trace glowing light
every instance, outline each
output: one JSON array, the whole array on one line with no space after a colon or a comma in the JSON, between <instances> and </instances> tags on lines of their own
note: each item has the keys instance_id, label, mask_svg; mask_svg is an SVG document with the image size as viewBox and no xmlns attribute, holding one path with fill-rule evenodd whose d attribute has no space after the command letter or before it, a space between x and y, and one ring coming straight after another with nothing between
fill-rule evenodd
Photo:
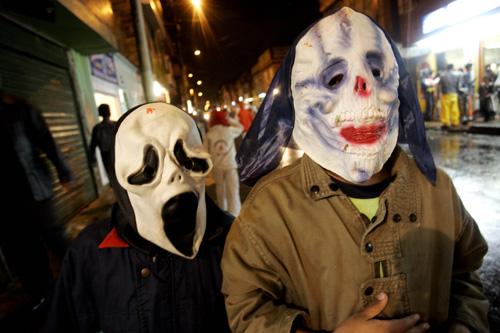
<instances>
[{"instance_id":1,"label":"glowing light","mask_svg":"<svg viewBox=\"0 0 500 333\"><path fill-rule=\"evenodd\" d=\"M190 88L192 89L189 89L189 93L192 97L194 94L194 89Z\"/></svg>"},{"instance_id":2,"label":"glowing light","mask_svg":"<svg viewBox=\"0 0 500 333\"><path fill-rule=\"evenodd\" d=\"M280 92L278 88L274 88L272 92L273 96L274 95L280 94L278 93Z\"/></svg>"},{"instance_id":3,"label":"glowing light","mask_svg":"<svg viewBox=\"0 0 500 333\"><path fill-rule=\"evenodd\" d=\"M197 56L199 56L201 53L201 51L197 49L197 50L194 51L194 55Z\"/></svg>"},{"instance_id":4,"label":"glowing light","mask_svg":"<svg viewBox=\"0 0 500 333\"><path fill-rule=\"evenodd\" d=\"M467 20L485 13L500 6L500 0L456 0L441 8L432 12L424 17L423 22L423 33L426 34L437 30L444 27L453 25Z\"/></svg>"},{"instance_id":5,"label":"glowing light","mask_svg":"<svg viewBox=\"0 0 500 333\"><path fill-rule=\"evenodd\" d=\"M191 0L191 2L193 6L193 8L197 11L201 11L202 3L201 5L201 0Z\"/></svg>"},{"instance_id":6,"label":"glowing light","mask_svg":"<svg viewBox=\"0 0 500 333\"><path fill-rule=\"evenodd\" d=\"M443 29L432 34L427 37L420 40L416 43L417 48L428 49L433 52L437 53L456 48L462 48L466 45L475 45L479 43L479 38L484 39L497 33L496 31L490 27L495 27L500 19L500 14L485 15L472 19L464 23L454 25Z\"/></svg>"},{"instance_id":7,"label":"glowing light","mask_svg":"<svg viewBox=\"0 0 500 333\"><path fill-rule=\"evenodd\" d=\"M198 86L202 85L202 81L200 80L198 80L197 83Z\"/></svg>"},{"instance_id":8,"label":"glowing light","mask_svg":"<svg viewBox=\"0 0 500 333\"><path fill-rule=\"evenodd\" d=\"M262 99L264 99L266 95L266 93L264 92L262 92L258 94L258 97Z\"/></svg>"},{"instance_id":9,"label":"glowing light","mask_svg":"<svg viewBox=\"0 0 500 333\"><path fill-rule=\"evenodd\" d=\"M227 109L227 105L224 105L224 108Z\"/></svg>"},{"instance_id":10,"label":"glowing light","mask_svg":"<svg viewBox=\"0 0 500 333\"><path fill-rule=\"evenodd\" d=\"M150 4L150 6L153 10L154 11L156 12L157 10L156 3L155 5L154 1L151 1Z\"/></svg>"},{"instance_id":11,"label":"glowing light","mask_svg":"<svg viewBox=\"0 0 500 333\"><path fill-rule=\"evenodd\" d=\"M246 97L245 102L248 103L253 102L254 99L251 97L247 98Z\"/></svg>"},{"instance_id":12,"label":"glowing light","mask_svg":"<svg viewBox=\"0 0 500 333\"><path fill-rule=\"evenodd\" d=\"M238 101L242 102L244 100L243 96L239 96Z\"/></svg>"},{"instance_id":13,"label":"glowing light","mask_svg":"<svg viewBox=\"0 0 500 333\"><path fill-rule=\"evenodd\" d=\"M232 101L231 104L232 106L236 106L236 101Z\"/></svg>"},{"instance_id":14,"label":"glowing light","mask_svg":"<svg viewBox=\"0 0 500 333\"><path fill-rule=\"evenodd\" d=\"M210 114L208 113L204 113L203 118L208 121L210 118Z\"/></svg>"},{"instance_id":15,"label":"glowing light","mask_svg":"<svg viewBox=\"0 0 500 333\"><path fill-rule=\"evenodd\" d=\"M154 81L153 84L153 92L156 97L159 97L163 95L165 91L165 89L158 81Z\"/></svg>"},{"instance_id":16,"label":"glowing light","mask_svg":"<svg viewBox=\"0 0 500 333\"><path fill-rule=\"evenodd\" d=\"M187 109L189 114L193 113L194 111L192 104L192 101L188 99L186 105L187 103Z\"/></svg>"},{"instance_id":17,"label":"glowing light","mask_svg":"<svg viewBox=\"0 0 500 333\"><path fill-rule=\"evenodd\" d=\"M193 111L192 114L193 116L197 116L198 114L198 112L197 111Z\"/></svg>"},{"instance_id":18,"label":"glowing light","mask_svg":"<svg viewBox=\"0 0 500 333\"><path fill-rule=\"evenodd\" d=\"M198 92L198 94L196 94L200 97L204 95L203 94L202 92Z\"/></svg>"},{"instance_id":19,"label":"glowing light","mask_svg":"<svg viewBox=\"0 0 500 333\"><path fill-rule=\"evenodd\" d=\"M189 73L188 76L188 78L192 78L194 76L193 73Z\"/></svg>"},{"instance_id":20,"label":"glowing light","mask_svg":"<svg viewBox=\"0 0 500 333\"><path fill-rule=\"evenodd\" d=\"M216 111L220 112L221 110L221 108L220 107L216 107Z\"/></svg>"}]
</instances>

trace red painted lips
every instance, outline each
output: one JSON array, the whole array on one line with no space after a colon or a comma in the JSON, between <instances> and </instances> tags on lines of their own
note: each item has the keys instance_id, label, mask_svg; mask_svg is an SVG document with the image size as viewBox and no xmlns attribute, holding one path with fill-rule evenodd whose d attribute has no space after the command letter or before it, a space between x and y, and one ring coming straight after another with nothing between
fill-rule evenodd
<instances>
[{"instance_id":1,"label":"red painted lips","mask_svg":"<svg viewBox=\"0 0 500 333\"><path fill-rule=\"evenodd\" d=\"M364 125L357 127L352 125L344 127L340 130L340 135L347 141L352 144L369 144L373 143L377 141L387 132L387 128L385 122L376 122L378 123L368 125Z\"/></svg>"}]
</instances>

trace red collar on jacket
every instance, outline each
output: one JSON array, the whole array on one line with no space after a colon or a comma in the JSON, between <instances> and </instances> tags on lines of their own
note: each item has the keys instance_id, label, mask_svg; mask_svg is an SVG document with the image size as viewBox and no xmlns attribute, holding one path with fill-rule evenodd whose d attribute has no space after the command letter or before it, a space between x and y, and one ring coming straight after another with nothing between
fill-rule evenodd
<instances>
[{"instance_id":1,"label":"red collar on jacket","mask_svg":"<svg viewBox=\"0 0 500 333\"><path fill-rule=\"evenodd\" d=\"M103 241L98 245L99 249L110 248L128 248L129 244L124 241L119 235L117 231L116 227L113 227L111 231L107 234Z\"/></svg>"}]
</instances>

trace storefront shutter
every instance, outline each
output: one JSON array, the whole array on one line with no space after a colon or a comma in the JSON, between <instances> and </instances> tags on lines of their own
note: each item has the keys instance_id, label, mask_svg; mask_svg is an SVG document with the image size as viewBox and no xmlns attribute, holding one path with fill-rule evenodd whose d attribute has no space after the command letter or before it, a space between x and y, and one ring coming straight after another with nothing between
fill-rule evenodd
<instances>
[{"instance_id":1,"label":"storefront shutter","mask_svg":"<svg viewBox=\"0 0 500 333\"><path fill-rule=\"evenodd\" d=\"M69 191L64 191L58 182L55 170L47 160L53 174L55 194L54 199L56 218L57 222L64 223L81 208L96 198L96 191L87 156L79 115L77 108L65 50L55 44L0 18L0 30L9 31L9 34L0 33L0 72L2 83L2 89L9 93L25 98L42 112L57 143L75 178L74 185Z\"/></svg>"}]
</instances>

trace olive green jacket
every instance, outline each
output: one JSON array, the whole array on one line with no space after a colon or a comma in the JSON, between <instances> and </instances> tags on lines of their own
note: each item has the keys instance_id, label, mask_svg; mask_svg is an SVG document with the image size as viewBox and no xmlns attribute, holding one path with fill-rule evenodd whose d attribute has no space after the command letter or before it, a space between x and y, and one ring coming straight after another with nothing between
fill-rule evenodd
<instances>
[{"instance_id":1,"label":"olive green jacket","mask_svg":"<svg viewBox=\"0 0 500 333\"><path fill-rule=\"evenodd\" d=\"M367 222L323 169L306 155L290 166L273 172L259 181L249 195L227 238L222 263L224 292L229 322L233 332L289 332L296 317L302 314L311 329L333 331L341 322L373 301L375 296L382 291L388 293L389 303L381 317L396 318L417 312L436 330L442 332L445 324L454 320L462 322L477 332L488 332L487 312L488 306L477 271L488 248L475 222L465 209L449 177L438 169L436 185L432 185L419 170L413 160L397 148L395 162L391 172L397 176L381 195L376 218Z\"/></svg>"}]
</instances>

